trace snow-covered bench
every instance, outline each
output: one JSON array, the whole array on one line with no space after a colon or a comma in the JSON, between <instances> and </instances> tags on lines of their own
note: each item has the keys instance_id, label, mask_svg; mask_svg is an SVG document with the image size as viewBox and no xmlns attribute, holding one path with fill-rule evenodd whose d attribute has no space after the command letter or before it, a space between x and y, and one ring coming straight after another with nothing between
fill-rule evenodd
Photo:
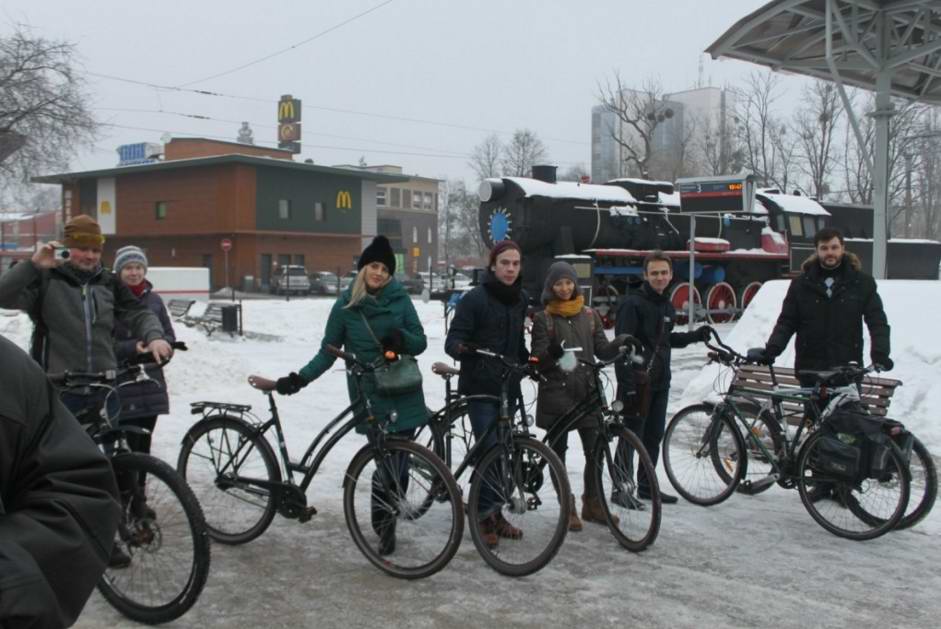
<instances>
[{"instance_id":1,"label":"snow-covered bench","mask_svg":"<svg viewBox=\"0 0 941 629\"><path fill-rule=\"evenodd\" d=\"M172 319L181 321L185 319L189 310L195 302L195 300L189 299L170 299L167 303L167 309Z\"/></svg>"},{"instance_id":2,"label":"snow-covered bench","mask_svg":"<svg viewBox=\"0 0 941 629\"><path fill-rule=\"evenodd\" d=\"M800 385L793 369L775 367L774 371L777 381L777 388L772 380L768 366L748 364L740 366L730 386L730 390L745 388L749 389L749 397L753 396L755 391L766 391L769 399L774 389L797 389ZM896 388L902 384L900 380L876 377L866 377L861 388L861 399L873 415L885 416ZM803 404L795 401L782 400L782 410L788 422L794 424L799 423L804 414Z\"/></svg>"}]
</instances>

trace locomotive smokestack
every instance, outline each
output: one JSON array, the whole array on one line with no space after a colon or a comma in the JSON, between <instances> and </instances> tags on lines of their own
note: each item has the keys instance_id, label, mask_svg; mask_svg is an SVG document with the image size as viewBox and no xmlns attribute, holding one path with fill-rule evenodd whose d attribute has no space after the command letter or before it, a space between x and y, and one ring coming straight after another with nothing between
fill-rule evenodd
<instances>
[{"instance_id":1,"label":"locomotive smokestack","mask_svg":"<svg viewBox=\"0 0 941 629\"><path fill-rule=\"evenodd\" d=\"M542 165L533 165L532 170L532 178L548 183L557 183L557 166L544 164Z\"/></svg>"}]
</instances>

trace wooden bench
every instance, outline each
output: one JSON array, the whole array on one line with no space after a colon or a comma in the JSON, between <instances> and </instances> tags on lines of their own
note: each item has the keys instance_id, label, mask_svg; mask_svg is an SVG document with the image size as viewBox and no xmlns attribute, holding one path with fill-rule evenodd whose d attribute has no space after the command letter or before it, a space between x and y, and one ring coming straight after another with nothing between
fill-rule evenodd
<instances>
[{"instance_id":1,"label":"wooden bench","mask_svg":"<svg viewBox=\"0 0 941 629\"><path fill-rule=\"evenodd\" d=\"M210 302L207 306L205 310L200 316L189 318L193 325L201 326L209 337L218 329L222 328L223 320L223 307L233 307L237 309L237 329L229 332L231 337L241 332L241 304L225 304L218 302Z\"/></svg>"},{"instance_id":2,"label":"wooden bench","mask_svg":"<svg viewBox=\"0 0 941 629\"><path fill-rule=\"evenodd\" d=\"M167 303L167 309L172 319L183 321L186 317L189 310L195 302L195 300L175 299L170 299Z\"/></svg>"},{"instance_id":3,"label":"wooden bench","mask_svg":"<svg viewBox=\"0 0 941 629\"><path fill-rule=\"evenodd\" d=\"M748 389L748 394L742 394L749 398L761 395L757 392L764 392L764 396L770 398L775 390L786 394L801 387L793 369L776 367L774 371L777 381L777 387L773 384L768 366L746 364L740 366L729 390L732 394L737 390ZM893 395L897 387L901 385L901 381L893 379L867 376L861 386L861 400L873 415L886 416ZM782 400L782 411L789 424L799 424L804 415L804 408L801 402L794 400Z\"/></svg>"}]
</instances>

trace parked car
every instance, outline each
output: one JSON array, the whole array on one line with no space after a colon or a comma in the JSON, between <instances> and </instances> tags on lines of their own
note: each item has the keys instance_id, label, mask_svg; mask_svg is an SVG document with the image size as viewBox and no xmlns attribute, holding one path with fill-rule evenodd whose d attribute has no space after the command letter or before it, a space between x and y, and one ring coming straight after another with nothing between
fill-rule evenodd
<instances>
[{"instance_id":1,"label":"parked car","mask_svg":"<svg viewBox=\"0 0 941 629\"><path fill-rule=\"evenodd\" d=\"M340 288L341 292L347 289L354 281L358 274L358 270L351 270L345 275L340 278Z\"/></svg>"},{"instance_id":2,"label":"parked car","mask_svg":"<svg viewBox=\"0 0 941 629\"><path fill-rule=\"evenodd\" d=\"M305 295L310 293L311 286L307 271L305 267L300 265L283 265L276 268L271 276L270 290L272 294L288 294Z\"/></svg>"},{"instance_id":3,"label":"parked car","mask_svg":"<svg viewBox=\"0 0 941 629\"><path fill-rule=\"evenodd\" d=\"M395 277L403 286L409 294L421 294L424 289L424 282L420 276L410 276L402 272L396 272Z\"/></svg>"},{"instance_id":4,"label":"parked car","mask_svg":"<svg viewBox=\"0 0 941 629\"><path fill-rule=\"evenodd\" d=\"M310 290L311 294L328 295L335 295L338 293L339 279L336 274L328 271L318 271L311 273L309 277L310 281Z\"/></svg>"}]
</instances>

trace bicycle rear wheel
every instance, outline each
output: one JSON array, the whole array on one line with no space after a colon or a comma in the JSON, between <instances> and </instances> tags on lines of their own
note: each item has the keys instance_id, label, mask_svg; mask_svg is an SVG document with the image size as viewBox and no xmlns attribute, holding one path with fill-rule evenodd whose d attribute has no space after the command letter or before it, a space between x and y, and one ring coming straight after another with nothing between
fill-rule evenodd
<instances>
[{"instance_id":1,"label":"bicycle rear wheel","mask_svg":"<svg viewBox=\"0 0 941 629\"><path fill-rule=\"evenodd\" d=\"M565 469L558 457L550 448L532 438L514 436L508 454L504 445L497 445L485 453L474 473L468 501L468 517L471 524L471 537L484 560L497 571L508 576L523 576L534 573L547 565L559 550L568 530L571 494ZM500 537L496 546L490 547L482 537L481 527L482 521L499 513L514 528L522 532L522 536L515 539ZM487 512L481 513L481 497L483 493L488 503Z\"/></svg>"},{"instance_id":2,"label":"bicycle rear wheel","mask_svg":"<svg viewBox=\"0 0 941 629\"><path fill-rule=\"evenodd\" d=\"M450 472L433 452L410 441L387 438L381 449L370 445L365 446L354 457L347 470L344 485L344 513L353 541L370 562L381 570L397 578L416 579L430 576L443 568L456 553L463 535L464 515L460 492Z\"/></svg>"},{"instance_id":3,"label":"bicycle rear wheel","mask_svg":"<svg viewBox=\"0 0 941 629\"><path fill-rule=\"evenodd\" d=\"M249 542L263 533L269 526L277 510L277 501L271 490L258 482L281 482L280 469L272 449L266 440L242 420L222 415L206 417L193 426L184 437L177 464L178 471L190 485L202 505L210 535L216 541L226 544L240 544Z\"/></svg>"},{"instance_id":4,"label":"bicycle rear wheel","mask_svg":"<svg viewBox=\"0 0 941 629\"><path fill-rule=\"evenodd\" d=\"M710 506L722 502L733 493L742 476L744 470L746 451L737 429L729 418L709 404L697 404L682 409L670 421L663 440L663 450L664 466L671 484L687 500L701 506Z\"/></svg>"},{"instance_id":5,"label":"bicycle rear wheel","mask_svg":"<svg viewBox=\"0 0 941 629\"><path fill-rule=\"evenodd\" d=\"M130 557L130 565L122 568L108 568L97 585L104 598L121 613L136 621L149 624L164 623L180 617L192 607L202 591L208 576L210 561L210 542L199 503L179 474L163 461L145 454L127 453L117 455L111 460L121 491L122 515L115 546Z\"/></svg>"},{"instance_id":6,"label":"bicycle rear wheel","mask_svg":"<svg viewBox=\"0 0 941 629\"><path fill-rule=\"evenodd\" d=\"M910 478L910 495L906 513L896 526L897 529L905 529L913 526L926 517L932 509L937 498L937 469L933 458L922 442L913 435L912 454L909 464Z\"/></svg>"},{"instance_id":7,"label":"bicycle rear wheel","mask_svg":"<svg viewBox=\"0 0 941 629\"><path fill-rule=\"evenodd\" d=\"M813 519L830 532L838 536L855 540L866 540L878 537L892 530L903 517L909 498L909 482L902 458L895 447L891 448L885 474L879 479L866 479L856 482L837 477L824 471L818 463L819 442L825 435L819 431L804 442L798 458L798 487L802 502ZM824 487L828 492L821 497Z\"/></svg>"},{"instance_id":8,"label":"bicycle rear wheel","mask_svg":"<svg viewBox=\"0 0 941 629\"><path fill-rule=\"evenodd\" d=\"M643 550L654 542L659 532L662 506L655 468L640 439L628 428L619 429L610 442L600 437L594 452L596 486L600 489L600 497L606 513L609 528L617 540L624 548L636 552ZM640 501L637 495L633 460L637 460L638 476L641 470L648 481L651 499L649 503Z\"/></svg>"}]
</instances>

